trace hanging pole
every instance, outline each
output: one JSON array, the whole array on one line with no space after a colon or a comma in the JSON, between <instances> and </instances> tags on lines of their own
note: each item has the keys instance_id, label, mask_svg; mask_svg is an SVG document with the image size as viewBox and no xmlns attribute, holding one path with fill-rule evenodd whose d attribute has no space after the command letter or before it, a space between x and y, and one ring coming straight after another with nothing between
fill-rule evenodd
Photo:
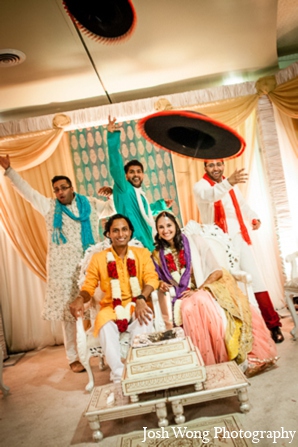
<instances>
[{"instance_id":1,"label":"hanging pole","mask_svg":"<svg viewBox=\"0 0 298 447\"><path fill-rule=\"evenodd\" d=\"M86 52L93 68L102 87L111 105L112 103L112 101L109 94L106 89L100 76L98 72L94 62L90 53L85 43L77 26L75 22L73 21L72 21L79 37Z\"/></svg>"}]
</instances>

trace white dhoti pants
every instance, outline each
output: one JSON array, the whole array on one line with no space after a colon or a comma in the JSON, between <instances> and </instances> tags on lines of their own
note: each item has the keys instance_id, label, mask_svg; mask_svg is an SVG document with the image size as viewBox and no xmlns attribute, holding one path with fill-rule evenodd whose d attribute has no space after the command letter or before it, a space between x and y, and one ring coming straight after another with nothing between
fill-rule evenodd
<instances>
[{"instance_id":1,"label":"white dhoti pants","mask_svg":"<svg viewBox=\"0 0 298 447\"><path fill-rule=\"evenodd\" d=\"M64 345L68 362L70 364L78 360L79 360L77 348L76 331L76 322L73 322L63 321L62 324L63 337L64 341Z\"/></svg>"},{"instance_id":2,"label":"white dhoti pants","mask_svg":"<svg viewBox=\"0 0 298 447\"><path fill-rule=\"evenodd\" d=\"M99 336L99 340L105 356L106 362L109 366L111 370L110 379L115 383L120 381L123 373L124 366L121 360L120 347L120 333L117 326L114 321L109 321L100 329ZM132 344L133 339L135 335L153 332L153 323L152 319L146 326L146 324L140 325L139 321L136 319L129 325L127 331L130 335L130 344Z\"/></svg>"},{"instance_id":3,"label":"white dhoti pants","mask_svg":"<svg viewBox=\"0 0 298 447\"><path fill-rule=\"evenodd\" d=\"M251 274L252 278L252 287L254 293L258 292L262 292L268 289L266 286L257 262L252 246L248 245L243 239L241 233L236 233L232 238L233 245L238 256L240 261L240 269L245 271L250 274Z\"/></svg>"}]
</instances>

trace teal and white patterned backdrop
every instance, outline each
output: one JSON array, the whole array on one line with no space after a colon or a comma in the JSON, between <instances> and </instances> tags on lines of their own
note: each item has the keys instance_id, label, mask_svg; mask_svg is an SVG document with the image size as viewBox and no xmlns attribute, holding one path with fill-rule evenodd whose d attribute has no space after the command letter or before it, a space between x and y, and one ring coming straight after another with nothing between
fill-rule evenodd
<instances>
[{"instance_id":1,"label":"teal and white patterned backdrop","mask_svg":"<svg viewBox=\"0 0 298 447\"><path fill-rule=\"evenodd\" d=\"M143 138L137 130L136 121L129 121L121 123L121 148L124 164L132 159L137 159L144 165L144 177L143 188L150 204L151 203L161 198L165 199L169 198L174 200L172 210L181 222L176 184L173 170L171 154L154 146ZM113 180L109 172L109 167L107 145L107 131L106 126L94 127L70 131L69 136L74 168L76 179L77 191L81 194L91 196L99 197L97 192L101 186L113 186ZM100 227L100 233L102 236L102 230L105 220L102 220Z\"/></svg>"}]
</instances>

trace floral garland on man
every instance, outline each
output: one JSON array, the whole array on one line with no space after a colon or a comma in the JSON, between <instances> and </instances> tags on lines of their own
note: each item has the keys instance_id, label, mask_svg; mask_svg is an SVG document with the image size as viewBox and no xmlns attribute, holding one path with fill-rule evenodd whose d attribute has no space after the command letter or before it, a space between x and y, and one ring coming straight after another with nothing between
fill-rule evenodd
<instances>
[{"instance_id":1,"label":"floral garland on man","mask_svg":"<svg viewBox=\"0 0 298 447\"><path fill-rule=\"evenodd\" d=\"M130 284L132 295L132 301L125 306L122 305L121 288L115 258L112 252L107 252L107 266L108 274L111 279L111 284L113 303L113 307L116 314L116 322L119 332L124 332L127 330L128 326L131 321L133 313L135 308L135 304L137 299L141 294L141 290L139 282L137 277L137 273L135 259L133 252L129 249L127 256L126 264L129 277Z\"/></svg>"}]
</instances>

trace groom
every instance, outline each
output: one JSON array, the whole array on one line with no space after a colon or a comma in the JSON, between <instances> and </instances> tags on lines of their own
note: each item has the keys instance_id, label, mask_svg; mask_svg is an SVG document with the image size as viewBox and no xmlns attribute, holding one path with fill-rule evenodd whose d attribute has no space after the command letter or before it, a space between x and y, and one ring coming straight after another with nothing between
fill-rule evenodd
<instances>
[{"instance_id":1,"label":"groom","mask_svg":"<svg viewBox=\"0 0 298 447\"><path fill-rule=\"evenodd\" d=\"M106 222L104 235L110 239L112 246L93 255L88 267L85 281L77 297L70 305L70 310L75 319L84 314L84 304L90 301L99 282L101 289L105 294L100 303L100 309L97 315L95 323L94 336L99 335L99 341L104 353L107 362L111 370L111 381L120 382L124 367L121 359L119 337L120 333L128 332L132 342L134 335L153 332L152 312L147 303L149 296L153 290L158 288L159 280L150 253L147 249L128 245L132 237L134 229L129 218L120 214L115 214Z\"/></svg>"}]
</instances>

